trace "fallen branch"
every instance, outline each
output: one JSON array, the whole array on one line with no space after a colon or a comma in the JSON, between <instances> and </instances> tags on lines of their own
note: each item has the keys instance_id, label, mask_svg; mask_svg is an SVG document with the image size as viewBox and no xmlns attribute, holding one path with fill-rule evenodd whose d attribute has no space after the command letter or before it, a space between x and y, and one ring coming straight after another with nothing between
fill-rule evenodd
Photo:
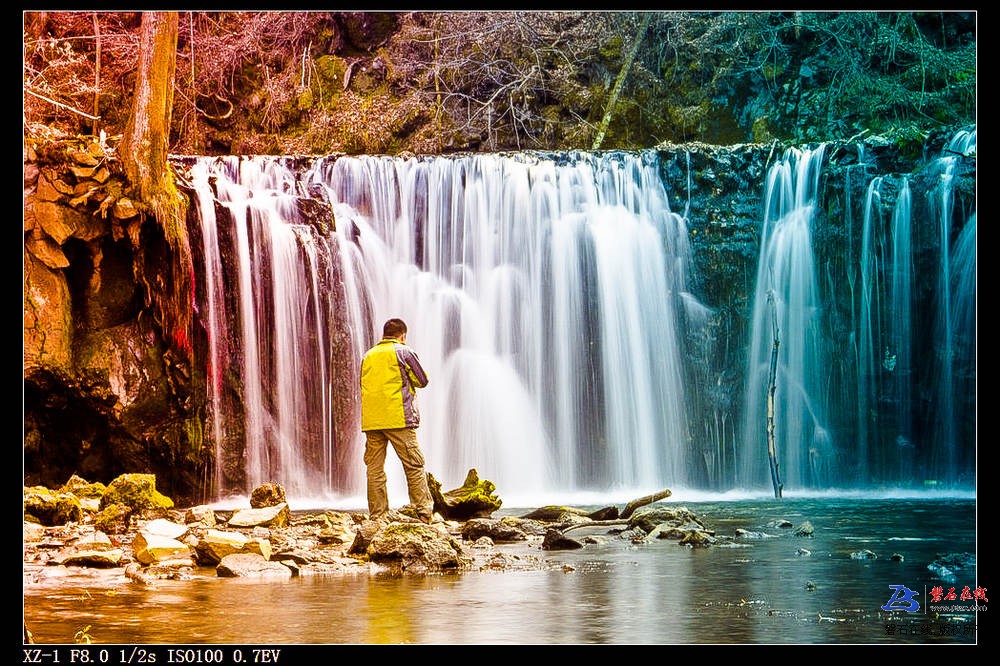
<instances>
[{"instance_id":1,"label":"fallen branch","mask_svg":"<svg viewBox=\"0 0 1000 666\"><path fill-rule=\"evenodd\" d=\"M99 120L101 116L94 116L78 110L65 104L58 102L36 92L35 92L26 86L22 89L27 93L52 104L82 116L91 120Z\"/></svg>"},{"instance_id":2,"label":"fallen branch","mask_svg":"<svg viewBox=\"0 0 1000 666\"><path fill-rule=\"evenodd\" d=\"M641 507L672 495L672 491L665 489L658 492L632 501L627 504L620 514L620 517L626 519L632 516L635 510Z\"/></svg>"},{"instance_id":3,"label":"fallen branch","mask_svg":"<svg viewBox=\"0 0 1000 666\"><path fill-rule=\"evenodd\" d=\"M668 489L664 489L655 493L628 502L625 507L620 513L618 519L604 520L593 520L586 522L572 523L561 526L557 529L563 534L573 529L585 527L602 527L618 525L628 525L631 517L636 510L641 507L663 499L672 495L672 491Z\"/></svg>"},{"instance_id":4,"label":"fallen branch","mask_svg":"<svg viewBox=\"0 0 1000 666\"><path fill-rule=\"evenodd\" d=\"M593 152L599 150L607 131L625 79L632 67L634 61L647 31L650 20L650 14L646 13L644 17L631 49L624 62L610 94L602 121L592 147Z\"/></svg>"},{"instance_id":5,"label":"fallen branch","mask_svg":"<svg viewBox=\"0 0 1000 666\"><path fill-rule=\"evenodd\" d=\"M619 519L617 520L593 521L577 523L573 523L566 526L562 526L558 528L560 532L564 534L569 531L574 529L586 527L602 527L618 525L627 525L630 521L626 519Z\"/></svg>"}]
</instances>

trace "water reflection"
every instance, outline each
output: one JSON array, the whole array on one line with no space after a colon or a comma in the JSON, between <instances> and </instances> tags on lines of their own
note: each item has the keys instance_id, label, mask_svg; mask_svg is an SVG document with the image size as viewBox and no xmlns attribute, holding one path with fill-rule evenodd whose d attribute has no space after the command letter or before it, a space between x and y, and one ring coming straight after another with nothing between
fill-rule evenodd
<instances>
[{"instance_id":1,"label":"water reflection","mask_svg":"<svg viewBox=\"0 0 1000 666\"><path fill-rule=\"evenodd\" d=\"M976 567L956 571L954 582L944 582L927 566L942 553L976 553L975 500L837 500L781 500L685 504L720 535L734 536L737 527L770 535L706 549L687 549L668 539L632 545L614 539L576 551L548 552L525 544L512 554L543 559L546 569L529 571L485 571L435 575L306 577L276 582L208 578L191 581L162 581L152 590L124 582L102 590L69 583L58 589L29 587L24 590L25 621L39 643L72 643L74 633L87 626L95 643L158 644L591 644L975 643L975 612L928 613L928 591L935 585L976 587ZM892 594L891 584L919 591L920 613L880 611ZM778 518L797 525L808 519L816 529L813 538L794 537L791 529L769 525ZM852 553L874 551L876 559L852 559Z\"/></svg>"}]
</instances>

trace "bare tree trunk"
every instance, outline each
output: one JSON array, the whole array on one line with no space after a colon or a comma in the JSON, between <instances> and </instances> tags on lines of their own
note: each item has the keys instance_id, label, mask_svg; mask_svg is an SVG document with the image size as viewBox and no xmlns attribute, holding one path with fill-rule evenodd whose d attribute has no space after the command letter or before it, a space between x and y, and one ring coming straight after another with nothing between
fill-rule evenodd
<instances>
[{"instance_id":1,"label":"bare tree trunk","mask_svg":"<svg viewBox=\"0 0 1000 666\"><path fill-rule=\"evenodd\" d=\"M99 109L100 89L101 53L101 37L100 26L98 18L98 13L93 13L93 22L95 34L95 74L93 112L92 135L98 136Z\"/></svg>"},{"instance_id":2,"label":"bare tree trunk","mask_svg":"<svg viewBox=\"0 0 1000 666\"><path fill-rule=\"evenodd\" d=\"M622 66L613 88L596 138L591 149L597 151L603 142L606 133L619 95L625 79L632 66L638 51L642 43L650 21L651 14L647 12L644 16L631 50Z\"/></svg>"},{"instance_id":3,"label":"bare tree trunk","mask_svg":"<svg viewBox=\"0 0 1000 666\"><path fill-rule=\"evenodd\" d=\"M186 224L186 202L177 189L168 158L179 23L178 12L144 12L142 19L137 79L131 114L122 139L119 155L134 196L143 211L154 218L167 246L166 265L137 265L137 277L145 283L164 334L175 347L189 354L191 349L189 331L194 283L193 264Z\"/></svg>"}]
</instances>

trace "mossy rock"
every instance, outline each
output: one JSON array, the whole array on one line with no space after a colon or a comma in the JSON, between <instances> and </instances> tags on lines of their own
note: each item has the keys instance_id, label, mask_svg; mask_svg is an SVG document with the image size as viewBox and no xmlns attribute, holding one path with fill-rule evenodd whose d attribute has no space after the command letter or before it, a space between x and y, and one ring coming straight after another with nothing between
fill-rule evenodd
<instances>
[{"instance_id":1,"label":"mossy rock","mask_svg":"<svg viewBox=\"0 0 1000 666\"><path fill-rule=\"evenodd\" d=\"M171 499L160 493L155 488L155 475L151 474L132 473L119 476L110 483L101 498L100 509L104 509L113 504L120 504L137 513L170 509L174 507L174 503Z\"/></svg>"},{"instance_id":2,"label":"mossy rock","mask_svg":"<svg viewBox=\"0 0 1000 666\"><path fill-rule=\"evenodd\" d=\"M521 517L525 519L539 520L545 522L566 522L588 517L590 512L573 507L551 505L540 507Z\"/></svg>"},{"instance_id":3,"label":"mossy rock","mask_svg":"<svg viewBox=\"0 0 1000 666\"><path fill-rule=\"evenodd\" d=\"M500 508L502 501L494 494L495 486L491 481L479 479L477 470L473 468L469 470L465 481L461 487L442 493L441 489L442 485L429 473L427 475L428 483L434 502L434 510L447 520L465 521L474 518L487 518Z\"/></svg>"},{"instance_id":4,"label":"mossy rock","mask_svg":"<svg viewBox=\"0 0 1000 666\"><path fill-rule=\"evenodd\" d=\"M95 518L94 525L96 529L107 534L121 534L126 532L129 526L131 515L131 510L123 504L109 504L103 508Z\"/></svg>"},{"instance_id":5,"label":"mossy rock","mask_svg":"<svg viewBox=\"0 0 1000 666\"><path fill-rule=\"evenodd\" d=\"M61 492L67 493L71 493L79 498L93 498L100 499L103 495L107 488L103 483L97 482L89 482L82 478L74 474L70 478L61 488Z\"/></svg>"},{"instance_id":6,"label":"mossy rock","mask_svg":"<svg viewBox=\"0 0 1000 666\"><path fill-rule=\"evenodd\" d=\"M23 507L25 515L34 517L41 524L47 526L63 525L67 523L80 521L83 515L83 511L79 499L71 493L57 493L43 486L36 486L24 489Z\"/></svg>"}]
</instances>

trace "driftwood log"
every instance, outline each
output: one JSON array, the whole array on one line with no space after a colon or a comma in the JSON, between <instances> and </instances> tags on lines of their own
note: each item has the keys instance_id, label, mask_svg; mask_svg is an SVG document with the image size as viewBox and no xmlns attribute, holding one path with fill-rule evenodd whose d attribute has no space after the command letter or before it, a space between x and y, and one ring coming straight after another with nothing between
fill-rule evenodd
<instances>
[{"instance_id":1,"label":"driftwood log","mask_svg":"<svg viewBox=\"0 0 1000 666\"><path fill-rule=\"evenodd\" d=\"M628 502L619 514L618 519L604 520L595 520L587 522L574 523L560 527L559 532L563 534L573 529L585 527L596 527L628 524L631 517L638 508L652 503L668 497L672 495L672 491L668 489L664 489L655 493Z\"/></svg>"}]
</instances>

